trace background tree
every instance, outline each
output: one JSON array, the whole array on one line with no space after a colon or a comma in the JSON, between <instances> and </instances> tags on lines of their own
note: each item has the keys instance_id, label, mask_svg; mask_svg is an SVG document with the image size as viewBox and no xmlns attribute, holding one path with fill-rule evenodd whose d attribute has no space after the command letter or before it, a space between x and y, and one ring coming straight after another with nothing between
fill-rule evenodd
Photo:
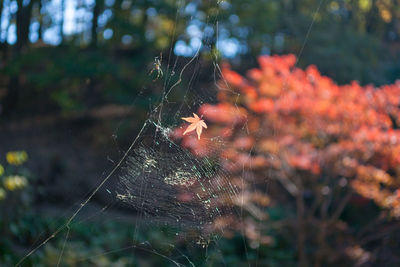
<instances>
[{"instance_id":1,"label":"background tree","mask_svg":"<svg viewBox=\"0 0 400 267\"><path fill-rule=\"evenodd\" d=\"M176 129L172 136L181 140L181 145L200 157L208 156L218 160L223 170L233 175L230 181L241 191L233 201L228 195L213 203L221 210L233 203L247 214L242 222L230 214L215 221L215 228L229 235L229 228L236 225L237 229L253 229L245 233L248 239L258 245L271 242L269 235L278 224L282 235L287 231L296 234L289 237L288 244L296 244L300 266L326 266L342 262L361 261L364 256L372 262L386 256L368 250L368 244L391 232L400 229L397 220L391 220L400 216L400 195L399 170L400 132L398 128L400 115L399 83L376 88L372 86L361 87L357 82L340 86L328 77L321 75L315 66L310 66L304 71L294 66L296 59L295 55L259 57L260 68L251 69L245 78L225 66L222 72L223 79L218 84L218 101L217 105L203 104L197 112L206 122L208 126L199 140L195 133L183 135L184 127ZM373 200L378 209L367 214L372 217L355 221L356 214L350 214L353 207L371 205L367 199ZM284 207L285 215L279 222L271 220L274 207ZM361 249L358 256L353 255L355 249ZM214 184L223 182L216 176ZM230 184L225 184L217 188L228 188ZM197 194L202 194L200 186Z\"/></svg>"}]
</instances>

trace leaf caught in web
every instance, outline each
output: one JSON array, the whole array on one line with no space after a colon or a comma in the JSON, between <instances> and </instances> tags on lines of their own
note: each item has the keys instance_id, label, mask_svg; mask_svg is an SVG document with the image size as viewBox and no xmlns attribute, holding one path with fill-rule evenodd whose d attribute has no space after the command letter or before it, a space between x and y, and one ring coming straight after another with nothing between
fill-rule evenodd
<instances>
[{"instance_id":1,"label":"leaf caught in web","mask_svg":"<svg viewBox=\"0 0 400 267\"><path fill-rule=\"evenodd\" d=\"M182 120L184 120L190 123L190 124L183 134L184 135L192 131L196 130L196 132L199 140L203 129L203 128L207 128L207 126L206 124L197 114L193 113L193 116L195 117L182 117Z\"/></svg>"}]
</instances>

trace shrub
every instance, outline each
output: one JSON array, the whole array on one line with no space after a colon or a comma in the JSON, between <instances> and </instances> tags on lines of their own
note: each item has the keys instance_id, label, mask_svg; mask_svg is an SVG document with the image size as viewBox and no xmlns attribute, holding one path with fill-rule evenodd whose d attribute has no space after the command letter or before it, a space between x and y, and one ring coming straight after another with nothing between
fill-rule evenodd
<instances>
[{"instance_id":1,"label":"shrub","mask_svg":"<svg viewBox=\"0 0 400 267\"><path fill-rule=\"evenodd\" d=\"M245 78L224 65L222 69L222 78L218 84L217 105L203 104L196 113L202 115L208 126L199 141L194 134L182 136L183 127L174 130L174 137L181 140L181 144L199 157L209 156L217 158L225 171L232 173L231 182L240 188L240 194L234 204L246 212L242 221L227 217L220 217L215 223L216 227L225 228L229 225L244 229L245 236L255 245L272 243L267 233L277 225L280 230L293 231L300 264L304 265L311 262L316 265L335 263L345 260L361 262L374 257L366 248L370 241L378 239L388 231L377 232L376 225L389 223L400 216L400 192L399 188L400 162L400 108L400 82L377 88L371 85L362 87L356 82L340 86L328 77L321 75L314 65L302 70L295 66L296 59L294 55L279 56L263 56L258 59L260 68L249 70ZM354 221L343 213L351 207L358 207L358 212L366 206L378 205L379 209L368 208L368 214L359 214L359 224L366 226L357 228ZM283 207L286 216L277 223L271 219L271 208L275 207ZM373 221L367 225L367 215L371 215ZM373 205L368 200L373 200Z\"/></svg>"},{"instance_id":2,"label":"shrub","mask_svg":"<svg viewBox=\"0 0 400 267\"><path fill-rule=\"evenodd\" d=\"M7 162L4 166L0 163L0 214L3 214L0 218L0 233L3 238L0 242L0 262L11 264L13 255L11 253L17 240L20 241L21 237L20 235L21 231L22 218L31 204L33 194L27 178L29 176L29 172L23 165L29 157L25 151L8 151L5 156Z\"/></svg>"}]
</instances>

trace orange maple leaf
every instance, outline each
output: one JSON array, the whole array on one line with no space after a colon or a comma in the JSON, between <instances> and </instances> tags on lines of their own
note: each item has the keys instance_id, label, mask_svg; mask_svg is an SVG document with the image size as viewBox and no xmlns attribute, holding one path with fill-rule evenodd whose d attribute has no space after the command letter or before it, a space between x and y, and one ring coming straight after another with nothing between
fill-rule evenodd
<instances>
[{"instance_id":1,"label":"orange maple leaf","mask_svg":"<svg viewBox=\"0 0 400 267\"><path fill-rule=\"evenodd\" d=\"M184 135L189 132L196 130L197 136L198 134L198 139L200 139L200 136L202 132L203 128L207 128L207 126L206 124L197 114L193 113L193 116L195 117L182 117L182 120L184 120L190 123L190 124L183 134Z\"/></svg>"}]
</instances>

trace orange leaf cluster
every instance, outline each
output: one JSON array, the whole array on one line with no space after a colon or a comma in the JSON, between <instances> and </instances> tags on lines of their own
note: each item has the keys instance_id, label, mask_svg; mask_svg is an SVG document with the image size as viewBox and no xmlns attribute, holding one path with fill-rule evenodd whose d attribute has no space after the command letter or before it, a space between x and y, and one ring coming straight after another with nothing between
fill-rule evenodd
<instances>
[{"instance_id":1,"label":"orange leaf cluster","mask_svg":"<svg viewBox=\"0 0 400 267\"><path fill-rule=\"evenodd\" d=\"M400 82L379 87L362 86L355 82L345 85L337 85L331 78L321 75L316 66L310 66L304 70L295 67L296 58L293 54L282 56L263 56L259 58L260 68L252 69L243 77L226 66L222 70L222 78L219 83L218 99L219 103L215 105L204 104L198 111L203 117L209 127L200 141L190 135L176 135L183 140L181 144L197 155L217 157L225 169L240 176L245 172L251 174L253 178L252 183L265 184L267 174L272 172L276 179L287 179L294 182L299 178L312 182L311 191L321 187L315 186L328 178L332 181L348 181L345 186L351 186L354 191L366 198L374 200L378 205L389 209L394 216L400 216L400 129Z\"/></svg>"}]
</instances>

